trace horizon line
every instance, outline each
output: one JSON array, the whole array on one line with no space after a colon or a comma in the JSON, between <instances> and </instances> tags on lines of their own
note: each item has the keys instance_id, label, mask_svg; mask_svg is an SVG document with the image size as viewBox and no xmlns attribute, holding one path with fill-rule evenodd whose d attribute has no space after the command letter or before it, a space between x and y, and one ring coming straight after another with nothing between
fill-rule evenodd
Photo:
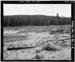
<instances>
[{"instance_id":1,"label":"horizon line","mask_svg":"<svg viewBox=\"0 0 75 62\"><path fill-rule=\"evenodd\" d=\"M58 16L56 15L49 15L37 14L33 14L31 15L31 13L30 16L37 15L46 16ZM13 14L15 15L2 15L5 16L23 16L24 14ZM60 16L59 14L59 17L72 17L70 16L62 16L64 15ZM25 14L26 15L30 15L29 14Z\"/></svg>"}]
</instances>

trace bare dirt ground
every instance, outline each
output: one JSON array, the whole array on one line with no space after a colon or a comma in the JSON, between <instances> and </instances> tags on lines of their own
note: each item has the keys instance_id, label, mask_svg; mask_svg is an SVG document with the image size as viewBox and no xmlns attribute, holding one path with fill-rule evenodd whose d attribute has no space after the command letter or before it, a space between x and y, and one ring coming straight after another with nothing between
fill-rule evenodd
<instances>
[{"instance_id":1,"label":"bare dirt ground","mask_svg":"<svg viewBox=\"0 0 75 62\"><path fill-rule=\"evenodd\" d=\"M33 27L27 26L29 27L18 28L14 27L16 28L4 28L4 35L3 33L4 37L4 41L3 46L4 44L3 52L4 58L2 59L7 60L71 60L71 35L70 28L71 30L70 26L64 27L65 26L59 27L58 25L58 29L56 26L46 26L42 27L42 26L37 27L35 26L36 27L32 26ZM61 29L60 28L65 30L61 33L59 32L61 31L56 31L53 33L51 33L54 28L54 30L59 29L57 30Z\"/></svg>"}]
</instances>

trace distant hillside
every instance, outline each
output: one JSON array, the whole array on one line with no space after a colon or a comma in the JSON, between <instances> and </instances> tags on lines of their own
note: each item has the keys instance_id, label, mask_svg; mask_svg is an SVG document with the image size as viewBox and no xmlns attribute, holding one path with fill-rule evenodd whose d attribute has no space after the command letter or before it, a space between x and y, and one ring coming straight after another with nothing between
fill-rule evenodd
<instances>
[{"instance_id":1,"label":"distant hillside","mask_svg":"<svg viewBox=\"0 0 75 62\"><path fill-rule=\"evenodd\" d=\"M53 16L39 15L14 15L12 16L4 16L4 26L39 26L52 25L64 25L71 24L71 18L63 17Z\"/></svg>"}]
</instances>

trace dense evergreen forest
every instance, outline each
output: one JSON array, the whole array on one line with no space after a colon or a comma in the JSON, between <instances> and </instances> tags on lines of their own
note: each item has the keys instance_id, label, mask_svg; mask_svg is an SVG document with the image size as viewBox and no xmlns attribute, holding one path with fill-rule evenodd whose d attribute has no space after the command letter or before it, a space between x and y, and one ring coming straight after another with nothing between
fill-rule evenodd
<instances>
[{"instance_id":1,"label":"dense evergreen forest","mask_svg":"<svg viewBox=\"0 0 75 62\"><path fill-rule=\"evenodd\" d=\"M21 26L40 26L53 25L66 25L71 24L71 18L65 17L53 16L39 15L14 15L12 16L4 16L3 19L3 25L4 27L8 27Z\"/></svg>"}]
</instances>

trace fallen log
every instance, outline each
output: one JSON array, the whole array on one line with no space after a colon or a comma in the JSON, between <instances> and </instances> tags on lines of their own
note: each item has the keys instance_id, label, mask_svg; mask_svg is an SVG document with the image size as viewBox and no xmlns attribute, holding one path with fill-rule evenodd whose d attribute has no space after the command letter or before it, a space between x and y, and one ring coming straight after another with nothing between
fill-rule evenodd
<instances>
[{"instance_id":1,"label":"fallen log","mask_svg":"<svg viewBox=\"0 0 75 62\"><path fill-rule=\"evenodd\" d=\"M36 48L34 47L15 47L11 48L7 48L8 51L13 50L18 50L27 49Z\"/></svg>"}]
</instances>

